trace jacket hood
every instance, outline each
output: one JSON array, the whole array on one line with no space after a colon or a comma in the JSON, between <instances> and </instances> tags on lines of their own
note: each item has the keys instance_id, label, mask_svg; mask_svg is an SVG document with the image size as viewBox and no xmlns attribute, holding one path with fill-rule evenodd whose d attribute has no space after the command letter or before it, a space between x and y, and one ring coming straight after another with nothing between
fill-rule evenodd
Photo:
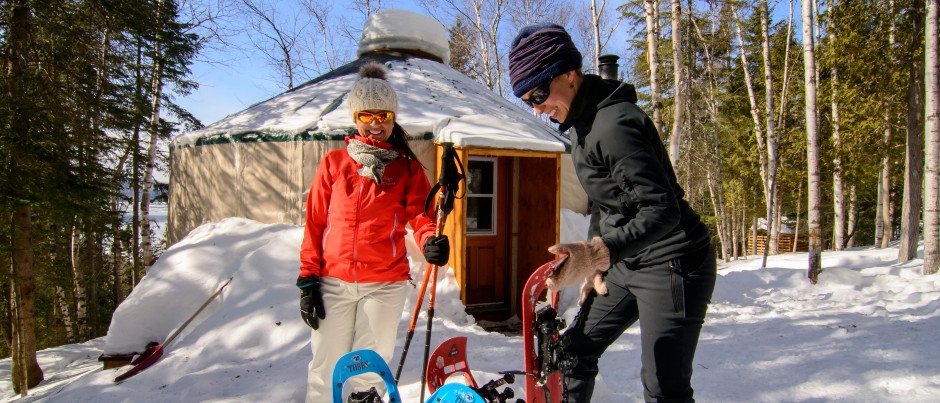
<instances>
[{"instance_id":1,"label":"jacket hood","mask_svg":"<svg viewBox=\"0 0 940 403\"><path fill-rule=\"evenodd\" d=\"M635 88L632 84L624 83L619 81L602 79L599 75L587 74L572 102L569 114L564 122L560 124L559 129L562 133L566 131L575 123L593 108L595 112L599 109L622 102L636 103L638 98Z\"/></svg>"},{"instance_id":2,"label":"jacket hood","mask_svg":"<svg viewBox=\"0 0 940 403\"><path fill-rule=\"evenodd\" d=\"M626 101L635 104L638 99L635 88L632 84L626 83L619 83L619 86L605 99L598 104L598 109L600 109L613 104ZM609 80L605 80L605 82L612 82Z\"/></svg>"}]
</instances>

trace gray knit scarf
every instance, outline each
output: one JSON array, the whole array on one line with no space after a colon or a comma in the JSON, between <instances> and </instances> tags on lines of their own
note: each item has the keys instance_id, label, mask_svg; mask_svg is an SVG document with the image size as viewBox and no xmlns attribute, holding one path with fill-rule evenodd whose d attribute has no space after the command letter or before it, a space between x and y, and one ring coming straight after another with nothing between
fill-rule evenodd
<instances>
[{"instance_id":1,"label":"gray knit scarf","mask_svg":"<svg viewBox=\"0 0 940 403\"><path fill-rule=\"evenodd\" d=\"M375 180L378 184L382 184L382 175L386 165L392 162L400 154L396 151L380 148L365 143L356 139L350 139L347 145L347 151L350 157L364 166L357 170L361 176Z\"/></svg>"}]
</instances>

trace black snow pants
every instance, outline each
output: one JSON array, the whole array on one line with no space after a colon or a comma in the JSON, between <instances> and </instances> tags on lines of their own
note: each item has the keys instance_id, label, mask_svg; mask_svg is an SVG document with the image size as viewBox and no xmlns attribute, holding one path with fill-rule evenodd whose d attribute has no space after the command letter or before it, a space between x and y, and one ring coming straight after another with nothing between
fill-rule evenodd
<instances>
[{"instance_id":1,"label":"black snow pants","mask_svg":"<svg viewBox=\"0 0 940 403\"><path fill-rule=\"evenodd\" d=\"M714 247L709 246L662 264L632 270L619 262L608 271L606 281L609 293L605 296L592 294L583 305L572 325L564 334L568 346L567 352L577 357L577 364L565 374L566 403L586 403L591 401L599 359L605 350L629 327L639 320L641 335L641 375L646 402L694 402L691 381L693 359L706 311L715 286L717 265Z\"/></svg>"}]
</instances>

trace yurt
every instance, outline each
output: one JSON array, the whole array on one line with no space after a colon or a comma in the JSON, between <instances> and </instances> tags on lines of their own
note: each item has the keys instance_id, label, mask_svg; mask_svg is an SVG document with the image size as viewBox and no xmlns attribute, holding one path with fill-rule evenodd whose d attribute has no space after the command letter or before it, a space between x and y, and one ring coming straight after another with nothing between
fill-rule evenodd
<instances>
[{"instance_id":1,"label":"yurt","mask_svg":"<svg viewBox=\"0 0 940 403\"><path fill-rule=\"evenodd\" d=\"M410 135L410 145L419 157L432 184L437 182L443 143L452 143L467 175L466 196L457 200L443 231L451 238L452 252L449 266L454 270L468 313L487 313L487 318L508 317L517 312L520 292L530 272L552 257L545 248L559 240L559 210L563 208L584 213L588 204L567 159L568 139L527 110L514 104L448 66L449 48L445 27L429 17L403 10L386 10L372 15L363 29L356 60L279 95L231 115L204 128L174 138L170 146L170 179L167 241L171 245L199 225L235 216L267 223L303 224L306 195L321 157L329 150L344 147L344 137L355 130L346 101L349 89L358 78L359 66L372 60L383 64L399 98L398 121Z\"/></svg>"}]
</instances>

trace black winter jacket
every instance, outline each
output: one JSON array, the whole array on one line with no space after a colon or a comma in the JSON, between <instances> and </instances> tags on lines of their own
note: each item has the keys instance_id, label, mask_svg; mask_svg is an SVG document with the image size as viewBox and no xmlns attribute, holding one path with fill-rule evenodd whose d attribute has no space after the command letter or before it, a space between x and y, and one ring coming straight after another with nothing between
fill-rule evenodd
<instances>
[{"instance_id":1,"label":"black winter jacket","mask_svg":"<svg viewBox=\"0 0 940 403\"><path fill-rule=\"evenodd\" d=\"M562 132L568 131L572 142L571 153L577 175L592 204L592 214L589 237L600 236L609 249L612 263L623 261L632 269L663 263L688 253L697 252L711 243L708 229L684 199L684 190L679 186L667 152L651 119L636 105L637 95L633 85L605 79L595 75L585 75L584 80L573 101L567 119L559 126Z\"/></svg>"}]
</instances>

